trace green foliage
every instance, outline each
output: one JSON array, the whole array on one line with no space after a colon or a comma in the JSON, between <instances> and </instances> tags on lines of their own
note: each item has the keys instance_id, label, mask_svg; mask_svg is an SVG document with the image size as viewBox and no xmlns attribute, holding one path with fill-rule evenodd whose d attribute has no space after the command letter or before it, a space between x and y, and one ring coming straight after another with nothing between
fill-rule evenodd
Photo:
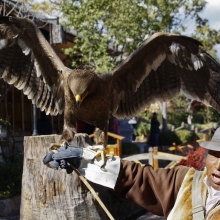
<instances>
[{"instance_id":1,"label":"green foliage","mask_svg":"<svg viewBox=\"0 0 220 220\"><path fill-rule=\"evenodd\" d=\"M147 136L149 134L150 128L150 115L152 114L149 110L145 109L147 110L140 112L136 118L137 120L137 122L135 134L136 136L140 136L142 135Z\"/></svg>"},{"instance_id":2,"label":"green foliage","mask_svg":"<svg viewBox=\"0 0 220 220\"><path fill-rule=\"evenodd\" d=\"M60 9L63 13L62 18L62 23L66 26L75 28L77 32L77 36L75 40L75 44L73 48L65 49L64 52L73 58L72 66L77 68L79 64L88 65L96 71L101 72L110 70L122 60L124 59L124 53L128 54L137 48L143 40L154 32L162 31L177 32L181 32L187 29L187 19L193 20L202 28L202 20L197 14L202 11L206 3L204 0L191 0L193 1L177 0L170 1L164 0L145 0L141 1L137 0L133 1L121 0L107 0L103 1L97 0L84 1L78 0L65 0L60 5Z\"/></svg>"},{"instance_id":3,"label":"green foliage","mask_svg":"<svg viewBox=\"0 0 220 220\"><path fill-rule=\"evenodd\" d=\"M11 125L9 121L4 119L0 119L1 133L5 132L5 134L4 136L0 136L0 143L1 153L0 155L5 162L9 161L12 162L15 158L15 141L13 136L14 134L12 130ZM10 136L11 138L8 137Z\"/></svg>"},{"instance_id":4,"label":"green foliage","mask_svg":"<svg viewBox=\"0 0 220 220\"><path fill-rule=\"evenodd\" d=\"M23 155L19 152L15 151L15 143L13 137L13 135L9 140L9 136L4 136L6 137L0 137L0 144L1 152L0 156L2 160L0 163L0 175L1 179L0 184L0 199L2 198L6 198L15 196L21 194L21 183L23 164ZM0 119L0 124L2 127L2 132L3 130L7 131L7 135L12 135L12 132L11 125L9 121L8 120Z\"/></svg>"},{"instance_id":5,"label":"green foliage","mask_svg":"<svg viewBox=\"0 0 220 220\"><path fill-rule=\"evenodd\" d=\"M180 139L175 132L169 131L165 131L167 132L160 132L159 137L159 145L172 145L174 143L179 144L181 143Z\"/></svg>"},{"instance_id":6,"label":"green foliage","mask_svg":"<svg viewBox=\"0 0 220 220\"><path fill-rule=\"evenodd\" d=\"M218 121L214 122L211 122L206 124L202 124L196 123L194 124L195 126L196 127L200 130L211 128L215 128Z\"/></svg>"},{"instance_id":7,"label":"green foliage","mask_svg":"<svg viewBox=\"0 0 220 220\"><path fill-rule=\"evenodd\" d=\"M54 10L58 9L57 8L55 4L51 4L51 3L47 1L42 1L44 2L37 2L33 3L35 4L31 3L32 7L32 10L39 11L45 11L49 14L53 14Z\"/></svg>"},{"instance_id":8,"label":"green foliage","mask_svg":"<svg viewBox=\"0 0 220 220\"><path fill-rule=\"evenodd\" d=\"M195 123L204 124L205 122L206 114L204 110L198 110L200 111L195 111L193 114L193 118L192 119L193 123Z\"/></svg>"},{"instance_id":9,"label":"green foliage","mask_svg":"<svg viewBox=\"0 0 220 220\"><path fill-rule=\"evenodd\" d=\"M11 125L9 121L4 119L0 119L0 125L2 126L2 130L6 130L10 128Z\"/></svg>"},{"instance_id":10,"label":"green foliage","mask_svg":"<svg viewBox=\"0 0 220 220\"><path fill-rule=\"evenodd\" d=\"M137 128L135 132L136 137L137 136L141 136L142 135L147 136L149 134L150 130L150 124L147 124L143 122L139 122L141 123L138 123Z\"/></svg>"},{"instance_id":11,"label":"green foliage","mask_svg":"<svg viewBox=\"0 0 220 220\"><path fill-rule=\"evenodd\" d=\"M210 107L206 106L208 107L197 109L199 110L194 110L193 112L193 116L192 120L193 124L204 124L204 125L208 124L212 122L216 122L220 121L220 115L216 110L211 107Z\"/></svg>"},{"instance_id":12,"label":"green foliage","mask_svg":"<svg viewBox=\"0 0 220 220\"><path fill-rule=\"evenodd\" d=\"M214 57L217 58L216 55L217 50L213 48L213 45L218 44L220 43L220 31L214 30L216 29L212 29L209 27L208 20L206 19L201 19L198 15L196 22L197 20L197 25L198 23L195 33L191 36L197 39L203 44L203 48L208 52Z\"/></svg>"},{"instance_id":13,"label":"green foliage","mask_svg":"<svg viewBox=\"0 0 220 220\"><path fill-rule=\"evenodd\" d=\"M178 136L180 140L180 144L186 144L198 139L200 138L196 135L196 134L189 131L190 130L183 130L185 129L181 130L175 131L176 135Z\"/></svg>"},{"instance_id":14,"label":"green foliage","mask_svg":"<svg viewBox=\"0 0 220 220\"><path fill-rule=\"evenodd\" d=\"M23 155L18 153L16 158L13 162L9 161L5 162L6 163L0 162L0 175L1 179L0 184L0 199L5 198L7 198L19 195L21 194L21 182L22 178L23 160Z\"/></svg>"},{"instance_id":15,"label":"green foliage","mask_svg":"<svg viewBox=\"0 0 220 220\"><path fill-rule=\"evenodd\" d=\"M183 94L182 92L178 97L170 101L170 103L168 107L167 108L167 118L168 122L176 127L178 127L180 126L182 122L187 122L187 118L189 113L188 114L187 109L190 103L190 100L186 98Z\"/></svg>"},{"instance_id":16,"label":"green foliage","mask_svg":"<svg viewBox=\"0 0 220 220\"><path fill-rule=\"evenodd\" d=\"M129 155L138 154L140 153L140 149L139 148L136 144L128 142L122 142L122 155Z\"/></svg>"},{"instance_id":17,"label":"green foliage","mask_svg":"<svg viewBox=\"0 0 220 220\"><path fill-rule=\"evenodd\" d=\"M159 145L173 145L173 143L176 143L178 145L182 144L186 144L198 139L201 139L202 137L202 135L199 135L183 129L184 130L172 131L160 132L159 137Z\"/></svg>"}]
</instances>

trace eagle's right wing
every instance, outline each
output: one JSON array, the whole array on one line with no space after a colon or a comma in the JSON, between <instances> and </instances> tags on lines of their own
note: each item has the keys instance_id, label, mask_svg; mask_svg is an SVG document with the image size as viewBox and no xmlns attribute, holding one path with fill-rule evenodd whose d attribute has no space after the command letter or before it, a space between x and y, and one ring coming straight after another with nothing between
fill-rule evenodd
<instances>
[{"instance_id":1,"label":"eagle's right wing","mask_svg":"<svg viewBox=\"0 0 220 220\"><path fill-rule=\"evenodd\" d=\"M7 83L12 84L17 88L23 91L24 94L40 109L48 114L55 115L58 113L62 113L64 108L64 92L63 83L65 71L66 68L62 62L53 50L40 31L31 20L23 18L7 17L0 17L0 77L4 79Z\"/></svg>"},{"instance_id":2,"label":"eagle's right wing","mask_svg":"<svg viewBox=\"0 0 220 220\"><path fill-rule=\"evenodd\" d=\"M116 68L112 72L112 87L113 99L111 112L116 118L132 117L136 115L145 108L156 101L168 101L176 97L180 92L181 89L185 96L191 99L199 101L211 106L217 110L220 114L220 64L206 52L200 48L201 42L189 37L166 33L156 33L147 40L123 62Z\"/></svg>"}]
</instances>

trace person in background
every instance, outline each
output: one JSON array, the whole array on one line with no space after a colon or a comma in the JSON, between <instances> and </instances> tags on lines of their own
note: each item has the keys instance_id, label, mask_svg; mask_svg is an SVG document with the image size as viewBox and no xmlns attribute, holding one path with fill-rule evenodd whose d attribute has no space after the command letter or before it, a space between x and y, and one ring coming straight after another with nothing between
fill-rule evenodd
<instances>
[{"instance_id":1,"label":"person in background","mask_svg":"<svg viewBox=\"0 0 220 220\"><path fill-rule=\"evenodd\" d=\"M152 115L151 121L150 134L150 143L154 148L154 146L158 146L159 135L160 129L159 130L160 123L157 118L157 114L155 111Z\"/></svg>"},{"instance_id":2,"label":"person in background","mask_svg":"<svg viewBox=\"0 0 220 220\"><path fill-rule=\"evenodd\" d=\"M120 131L118 121L117 119L114 119L113 124L114 122L114 133L119 135L120 133Z\"/></svg>"},{"instance_id":3,"label":"person in background","mask_svg":"<svg viewBox=\"0 0 220 220\"><path fill-rule=\"evenodd\" d=\"M133 128L132 140L135 141L136 139L136 135L135 134L137 127L137 121L136 117L131 118L128 122L128 124L130 124Z\"/></svg>"},{"instance_id":4,"label":"person in background","mask_svg":"<svg viewBox=\"0 0 220 220\"><path fill-rule=\"evenodd\" d=\"M40 135L48 135L52 134L52 123L50 119L46 117L46 113L45 112L41 112L41 117L42 118L38 119L37 126L39 136Z\"/></svg>"}]
</instances>

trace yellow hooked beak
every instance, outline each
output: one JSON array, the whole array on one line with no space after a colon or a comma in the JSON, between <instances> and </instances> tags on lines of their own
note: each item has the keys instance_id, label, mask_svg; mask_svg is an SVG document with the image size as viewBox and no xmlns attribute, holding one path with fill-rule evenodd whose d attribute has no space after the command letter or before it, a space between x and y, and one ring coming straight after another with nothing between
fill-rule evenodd
<instances>
[{"instance_id":1,"label":"yellow hooked beak","mask_svg":"<svg viewBox=\"0 0 220 220\"><path fill-rule=\"evenodd\" d=\"M82 101L82 99L80 95L76 95L75 98L77 107L79 108Z\"/></svg>"},{"instance_id":2,"label":"yellow hooked beak","mask_svg":"<svg viewBox=\"0 0 220 220\"><path fill-rule=\"evenodd\" d=\"M81 96L77 94L75 97L77 107L79 108L82 102L87 95L89 93L87 92L82 96Z\"/></svg>"}]
</instances>

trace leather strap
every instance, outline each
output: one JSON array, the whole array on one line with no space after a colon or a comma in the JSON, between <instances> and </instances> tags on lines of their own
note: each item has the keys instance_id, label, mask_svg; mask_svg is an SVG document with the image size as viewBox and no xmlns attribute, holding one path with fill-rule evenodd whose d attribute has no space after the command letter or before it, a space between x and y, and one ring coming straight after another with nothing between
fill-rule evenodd
<instances>
[{"instance_id":1,"label":"leather strap","mask_svg":"<svg viewBox=\"0 0 220 220\"><path fill-rule=\"evenodd\" d=\"M205 219L204 214L205 209L204 209L202 200L201 189L201 185L200 181L201 181L202 172L196 170L194 175L192 187L192 212L193 220L203 220Z\"/></svg>"}]
</instances>

